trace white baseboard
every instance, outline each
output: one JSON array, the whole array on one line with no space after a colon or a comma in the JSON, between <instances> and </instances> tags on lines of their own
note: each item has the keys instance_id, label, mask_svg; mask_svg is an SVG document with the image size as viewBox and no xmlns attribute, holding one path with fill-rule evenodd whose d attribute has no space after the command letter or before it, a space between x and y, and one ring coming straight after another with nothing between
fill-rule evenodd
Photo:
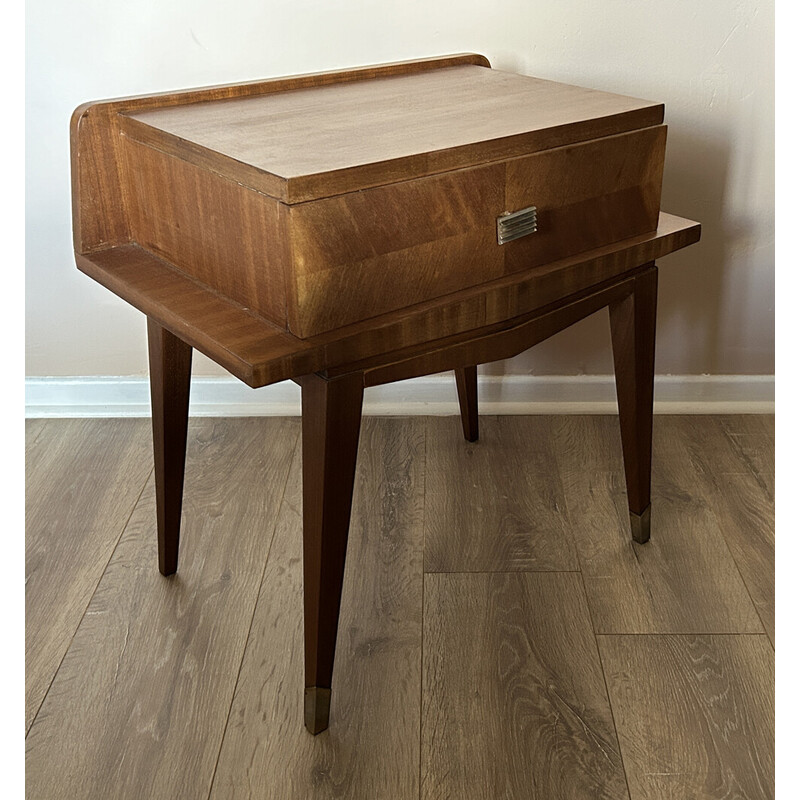
<instances>
[{"instance_id":1,"label":"white baseboard","mask_svg":"<svg viewBox=\"0 0 800 800\"><path fill-rule=\"evenodd\" d=\"M485 414L600 414L617 413L616 396L613 376L551 376L507 375L503 376L479 376L479 410ZM26 417L144 417L150 414L148 380L144 377L44 377L26 379ZM669 376L656 376L655 412L661 414L750 413L774 413L774 376L759 375ZM286 416L300 414L300 389L293 382L285 382L254 391L234 378L194 378L192 382L190 412L191 416ZM366 389L363 413L374 415L450 415L459 413L453 374L442 374Z\"/></svg>"}]
</instances>

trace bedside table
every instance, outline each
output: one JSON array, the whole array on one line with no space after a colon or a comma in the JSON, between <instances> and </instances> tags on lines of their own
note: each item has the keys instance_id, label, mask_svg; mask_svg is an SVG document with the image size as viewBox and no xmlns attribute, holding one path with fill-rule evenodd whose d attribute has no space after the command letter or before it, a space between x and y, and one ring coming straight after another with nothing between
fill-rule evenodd
<instances>
[{"instance_id":1,"label":"bedside table","mask_svg":"<svg viewBox=\"0 0 800 800\"><path fill-rule=\"evenodd\" d=\"M195 347L253 388L292 378L302 387L306 727L315 734L327 728L335 648L364 388L447 370L455 372L465 438L478 439L477 365L514 356L599 309L609 307L632 535L643 544L650 535L650 478L657 271L654 260L699 240L700 225L659 211L666 133L660 104L494 70L483 56L468 54L87 104L75 110L71 125L74 245L77 267L147 315L156 479L159 568L165 576L177 570L192 351Z\"/></svg>"}]
</instances>

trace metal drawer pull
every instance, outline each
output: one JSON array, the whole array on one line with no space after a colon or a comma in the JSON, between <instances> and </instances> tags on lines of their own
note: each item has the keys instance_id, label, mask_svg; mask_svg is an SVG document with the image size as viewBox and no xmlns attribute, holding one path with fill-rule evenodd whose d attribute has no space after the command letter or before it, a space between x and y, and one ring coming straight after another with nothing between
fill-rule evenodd
<instances>
[{"instance_id":1,"label":"metal drawer pull","mask_svg":"<svg viewBox=\"0 0 800 800\"><path fill-rule=\"evenodd\" d=\"M537 210L534 205L514 212L507 212L497 217L497 240L500 245L533 233L537 231Z\"/></svg>"}]
</instances>

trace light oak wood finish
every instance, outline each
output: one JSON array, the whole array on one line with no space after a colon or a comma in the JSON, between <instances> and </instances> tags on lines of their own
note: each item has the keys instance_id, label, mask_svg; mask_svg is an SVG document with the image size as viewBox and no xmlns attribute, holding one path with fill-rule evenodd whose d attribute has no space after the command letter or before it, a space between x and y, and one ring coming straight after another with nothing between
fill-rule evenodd
<instances>
[{"instance_id":1,"label":"light oak wood finish","mask_svg":"<svg viewBox=\"0 0 800 800\"><path fill-rule=\"evenodd\" d=\"M743 460L753 476L764 490L770 500L774 502L775 490L775 426L763 420L775 419L767 415L748 415L735 417L730 420L722 418L720 422L735 450Z\"/></svg>"},{"instance_id":2,"label":"light oak wood finish","mask_svg":"<svg viewBox=\"0 0 800 800\"><path fill-rule=\"evenodd\" d=\"M619 778L616 744L589 627L626 631L629 617L646 621L641 630L658 630L659 618L646 603L652 590L668 624L676 620L704 634L599 636L624 765L633 798L729 797L715 788L741 786L740 795L758 798L771 768L771 649L765 636L707 634L724 622L739 635L750 629L751 616L734 613L743 594L731 595L731 560L720 540L716 514L696 511L722 502L744 531L753 520L735 496L752 465L730 446L737 436L770 438L769 422L751 417L655 417L654 519L664 519L659 506L683 504L694 520L677 548L671 522L645 546L633 545L625 529L627 513L619 432L616 417L484 417L488 440L471 446L459 438L459 419L365 419L359 447L330 729L314 738L302 727L303 662L300 422L270 419L191 422L181 572L167 581L155 572L154 489L148 484L78 628L53 613L26 621L49 635L73 640L28 737L28 797L123 798L349 797L408 798L420 796L420 763L425 797L455 796L468 775L487 776L516 797L629 797ZM527 463L537 465L536 449L544 449L557 480L567 486L570 475L600 473L601 479L570 505L571 532L580 542L580 574L429 574L422 580L424 537L448 498L429 499L441 470L440 445L453 444L453 476L442 487L470 506L490 502L501 515L510 500L491 495L494 477L507 474L508 453L519 459L523 441L528 443ZM109 493L87 504L75 466L77 456L110 472L106 455L128 443L146 458L147 421L53 420L29 423L29 518L76 519L95 506L96 520L113 519L118 503ZM29 603L72 581L84 565L64 558L49 583L28 581ZM639 554L624 562L629 575L644 572L648 583L627 593L618 572L600 573L626 550ZM541 479L514 483L517 505L539 507ZM41 527L37 548L54 551L71 542L57 527ZM445 529L442 551L457 553L468 509ZM612 519L591 539L580 536L590 517L608 518L608 486L614 491ZM701 451L720 463L718 484L703 475ZM471 449L486 448L481 473L471 470ZM460 796L481 796L486 783L475 779ZM759 468L752 474L752 492L771 476ZM752 540L753 552L741 554L759 564L759 541ZM604 607L597 602L601 588L615 598ZM520 443L509 450L490 444L501 439ZM463 727L473 720L493 720L490 726Z\"/></svg>"},{"instance_id":3,"label":"light oak wood finish","mask_svg":"<svg viewBox=\"0 0 800 800\"><path fill-rule=\"evenodd\" d=\"M552 447L551 420L547 417L499 417L483 416L480 442L467 445L457 437L457 421L452 418L428 417L428 470L426 488L425 572L472 572L526 570L558 571L578 569L578 562L565 513L565 499L559 475L553 468L555 457Z\"/></svg>"},{"instance_id":4,"label":"light oak wood finish","mask_svg":"<svg viewBox=\"0 0 800 800\"><path fill-rule=\"evenodd\" d=\"M774 655L765 636L732 635L678 636L598 636L598 640L626 770L631 800L653 800L663 798L696 798L700 800L727 800L738 796L750 800L771 800L774 796Z\"/></svg>"},{"instance_id":5,"label":"light oak wood finish","mask_svg":"<svg viewBox=\"0 0 800 800\"><path fill-rule=\"evenodd\" d=\"M153 484L148 485L107 567L27 739L27 791L30 798L165 797L196 800L208 793L272 536L299 431L297 420L205 420L190 427L182 568L180 574L166 581L152 566L156 553L151 521L156 517ZM227 480L220 481L214 468L227 456ZM116 485L128 485L118 475Z\"/></svg>"},{"instance_id":6,"label":"light oak wood finish","mask_svg":"<svg viewBox=\"0 0 800 800\"><path fill-rule=\"evenodd\" d=\"M422 798L465 797L490 800L501 797L512 799L620 798L626 794L625 779L603 677L579 574L537 574L425 575L425 628L422 707Z\"/></svg>"},{"instance_id":7,"label":"light oak wood finish","mask_svg":"<svg viewBox=\"0 0 800 800\"><path fill-rule=\"evenodd\" d=\"M553 449L563 485L566 506L596 631L600 633L717 633L736 632L759 633L764 631L729 550L706 491L698 492L699 478L676 440L674 418L656 417L654 426L653 517L659 535L645 546L631 542L627 529L628 512L619 435L615 418L573 417L556 426Z\"/></svg>"},{"instance_id":8,"label":"light oak wood finish","mask_svg":"<svg viewBox=\"0 0 800 800\"><path fill-rule=\"evenodd\" d=\"M299 448L295 458L250 633L211 794L212 800L259 797L350 798L401 800L419 797L420 661L422 641L422 523L425 470L425 421L421 419L364 419L355 485L334 684L331 728L312 739L303 728L302 522Z\"/></svg>"},{"instance_id":9,"label":"light oak wood finish","mask_svg":"<svg viewBox=\"0 0 800 800\"><path fill-rule=\"evenodd\" d=\"M774 580L775 560L774 443L767 434L737 433L748 424L746 418L717 418L683 417L675 420L670 429L676 446L693 468L702 487L702 492L716 519L770 640L775 645L775 597ZM715 432L713 436L708 435L709 428Z\"/></svg>"},{"instance_id":10,"label":"light oak wood finish","mask_svg":"<svg viewBox=\"0 0 800 800\"><path fill-rule=\"evenodd\" d=\"M26 423L26 561L25 565L26 671L25 699L27 732L37 713L152 469L148 424L142 420L34 420Z\"/></svg>"}]
</instances>

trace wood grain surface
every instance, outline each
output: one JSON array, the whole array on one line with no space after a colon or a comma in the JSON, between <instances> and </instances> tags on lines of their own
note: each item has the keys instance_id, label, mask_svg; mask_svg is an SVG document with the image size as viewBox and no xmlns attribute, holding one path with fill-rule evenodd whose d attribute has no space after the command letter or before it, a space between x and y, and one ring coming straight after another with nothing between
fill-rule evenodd
<instances>
[{"instance_id":1,"label":"wood grain surface","mask_svg":"<svg viewBox=\"0 0 800 800\"><path fill-rule=\"evenodd\" d=\"M393 362L397 350L461 333L473 332L479 336L506 326L511 319L623 275L652 260L698 241L700 225L662 212L658 230L511 276L506 276L488 284L367 320L303 341L240 305L207 288L135 244L75 256L80 269L253 387L369 359L375 364Z\"/></svg>"},{"instance_id":2,"label":"wood grain surface","mask_svg":"<svg viewBox=\"0 0 800 800\"><path fill-rule=\"evenodd\" d=\"M481 418L481 437L477 443L465 443L458 434L458 419L446 417L428 417L428 472L425 500L425 572L475 572L521 570L563 571L579 569L565 510L566 503L559 475L553 468L551 419L547 417L485 417Z\"/></svg>"},{"instance_id":3,"label":"wood grain surface","mask_svg":"<svg viewBox=\"0 0 800 800\"><path fill-rule=\"evenodd\" d=\"M676 418L670 428L671 435L696 473L708 502L771 642L775 641L775 589L774 582L775 560L774 442L768 433L737 433L740 425L745 426L747 417L731 418L706 418L688 416Z\"/></svg>"},{"instance_id":4,"label":"wood grain surface","mask_svg":"<svg viewBox=\"0 0 800 800\"><path fill-rule=\"evenodd\" d=\"M422 523L425 464L425 425L423 419L366 419L363 423L339 633L329 729L314 738L303 729L303 658L300 458L298 452L281 511L215 777L211 798L362 798L396 800L418 797L419 751L419 708L422 590Z\"/></svg>"},{"instance_id":5,"label":"wood grain surface","mask_svg":"<svg viewBox=\"0 0 800 800\"><path fill-rule=\"evenodd\" d=\"M698 477L676 443L674 418L658 416L654 422L652 511L653 537L647 545L639 545L630 541L625 485L617 419L577 417L558 423L553 446L595 627L597 633L719 633L734 632L763 633L761 623L727 545L706 493L697 491Z\"/></svg>"},{"instance_id":6,"label":"wood grain surface","mask_svg":"<svg viewBox=\"0 0 800 800\"><path fill-rule=\"evenodd\" d=\"M192 348L148 317L147 322L152 429L153 433L154 473L157 513L158 562L160 572L166 576L176 573L178 563L187 439L191 376Z\"/></svg>"},{"instance_id":7,"label":"wood grain surface","mask_svg":"<svg viewBox=\"0 0 800 800\"><path fill-rule=\"evenodd\" d=\"M653 539L642 547L629 541L618 420L614 417L483 417L480 443L464 443L458 417L432 419L367 418L363 421L328 730L313 738L303 729L303 667L300 425L297 419L192 420L190 427L181 570L170 579L158 575L147 420L46 420L27 424L29 549L44 566L28 580L27 642L62 641L67 654L52 665L27 742L27 795L30 799L251 798L563 798L631 800L756 800L773 797L773 649L761 628L772 579L762 535L771 529L772 420L758 417L655 417ZM495 572L423 573L426 545L458 565L481 556ZM522 542L523 562L481 532L480 519ZM29 683L49 673L29 657ZM81 610L75 603L88 576L94 581ZM527 540L523 525L542 534Z\"/></svg>"},{"instance_id":8,"label":"wood grain surface","mask_svg":"<svg viewBox=\"0 0 800 800\"><path fill-rule=\"evenodd\" d=\"M774 655L765 636L732 635L662 636L598 636L598 640L626 770L631 800L692 798L698 800L772 800L774 793Z\"/></svg>"},{"instance_id":9,"label":"wood grain surface","mask_svg":"<svg viewBox=\"0 0 800 800\"><path fill-rule=\"evenodd\" d=\"M426 574L422 709L422 798L518 799L565 800L569 798L605 798L617 800L626 794L624 772L580 576L576 574Z\"/></svg>"},{"instance_id":10,"label":"wood grain surface","mask_svg":"<svg viewBox=\"0 0 800 800\"><path fill-rule=\"evenodd\" d=\"M262 576L299 431L297 420L205 420L190 426L181 573L167 580L156 569L155 496L150 483L123 534L27 738L26 768L28 797L38 800L53 798L199 798L208 793ZM228 458L224 482L218 470L221 459ZM125 476L117 474L116 485L126 486Z\"/></svg>"},{"instance_id":11,"label":"wood grain surface","mask_svg":"<svg viewBox=\"0 0 800 800\"><path fill-rule=\"evenodd\" d=\"M475 54L455 54L358 68L276 78L96 102L84 103L73 112L70 124L70 143L73 209L73 235L75 251L81 253L107 246L119 245L130 241L123 185L124 158L121 134L122 113L291 91L304 88L368 80L378 77L403 75L461 65L490 66L485 57Z\"/></svg>"},{"instance_id":12,"label":"wood grain surface","mask_svg":"<svg viewBox=\"0 0 800 800\"><path fill-rule=\"evenodd\" d=\"M661 104L472 65L461 65L414 73L245 98L128 112L123 130L161 148L177 150L187 159L202 150L200 157L214 158L217 172L226 175L234 162L255 167L263 176L251 171L245 176L252 188L291 204L486 162L659 124L664 120Z\"/></svg>"},{"instance_id":13,"label":"wood grain surface","mask_svg":"<svg viewBox=\"0 0 800 800\"><path fill-rule=\"evenodd\" d=\"M657 230L666 137L661 104L490 69L484 57L470 54L396 65L379 65L340 73L86 104L74 111L71 128L74 248L80 266L97 278L85 257L110 248L138 246L179 269L217 295L304 340L431 301ZM526 206L538 208L538 234L499 247L495 225L499 216Z\"/></svg>"},{"instance_id":14,"label":"wood grain surface","mask_svg":"<svg viewBox=\"0 0 800 800\"><path fill-rule=\"evenodd\" d=\"M392 184L291 206L286 215L286 235L291 242L289 329L301 339L432 299L655 230L659 214L666 127L659 126L535 153L519 158ZM497 244L496 222L498 215L530 206L537 206L537 233L501 246ZM386 291L388 275L393 290Z\"/></svg>"},{"instance_id":15,"label":"wood grain surface","mask_svg":"<svg viewBox=\"0 0 800 800\"><path fill-rule=\"evenodd\" d=\"M219 293L247 307L282 328L286 327L286 285L289 239L285 226L285 210L278 202L177 158L166 155L132 141L126 141L123 150L126 159L128 211L132 239L142 247L165 259L187 274Z\"/></svg>"},{"instance_id":16,"label":"wood grain surface","mask_svg":"<svg viewBox=\"0 0 800 800\"><path fill-rule=\"evenodd\" d=\"M35 717L137 501L152 470L149 424L144 420L38 420L27 422L26 471L26 559L25 567L26 667L25 703L27 732Z\"/></svg>"}]
</instances>

